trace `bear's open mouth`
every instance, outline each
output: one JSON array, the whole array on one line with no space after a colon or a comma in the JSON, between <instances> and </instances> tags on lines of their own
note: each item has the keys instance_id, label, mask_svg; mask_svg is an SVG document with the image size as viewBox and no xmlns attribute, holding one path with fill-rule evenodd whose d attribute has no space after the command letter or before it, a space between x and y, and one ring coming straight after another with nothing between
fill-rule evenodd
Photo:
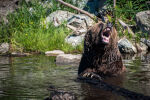
<instances>
[{"instance_id":1,"label":"bear's open mouth","mask_svg":"<svg viewBox=\"0 0 150 100\"><path fill-rule=\"evenodd\" d=\"M111 33L111 28L108 27L104 29L102 33L102 42L106 44L110 43L109 42L110 37Z\"/></svg>"}]
</instances>

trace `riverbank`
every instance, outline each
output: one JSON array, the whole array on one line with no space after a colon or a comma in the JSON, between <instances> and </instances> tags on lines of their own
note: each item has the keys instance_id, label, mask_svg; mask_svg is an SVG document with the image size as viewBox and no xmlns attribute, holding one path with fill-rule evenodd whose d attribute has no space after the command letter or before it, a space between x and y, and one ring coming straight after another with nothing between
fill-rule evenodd
<instances>
[{"instance_id":1,"label":"riverbank","mask_svg":"<svg viewBox=\"0 0 150 100\"><path fill-rule=\"evenodd\" d=\"M7 20L1 21L0 32L0 36L1 50L7 50L3 53L10 54L15 54L17 53L21 55L25 55L22 53L33 53L31 52L40 53L45 53L46 51L55 50L61 50L65 52L66 53L82 53L83 47L84 34L87 32L88 28L92 26L93 24L92 19L89 18L85 15L81 14L74 10L70 8L65 7L57 2L52 0L51 2L47 1L37 1L27 0L19 2L18 0L14 0L12 1L8 0L4 2L2 2L3 12L3 14L5 10L7 12L5 16L2 16L5 20L7 15ZM129 34L127 30L123 29L120 24L117 23L117 28L120 39L118 43L119 45L120 51L124 53L137 53L143 51L148 51L149 46L149 42L145 42L145 41L149 41L148 36L142 35L145 33L139 33L135 31L132 31L135 33L135 37L133 37ZM125 21L129 24L134 24L129 28L134 29L136 26L136 30L139 30L135 24L136 21L132 19L127 18L127 14L120 13L124 16L123 18L121 14L117 14L118 18L120 17L122 18L120 19ZM106 3L108 4L102 5L100 6L102 6L99 10L100 12L104 10L107 10L103 12L107 12L111 10L108 9L110 2ZM86 7L81 7L81 5L76 5L76 3L68 0L67 2L68 2L75 5L81 9L87 10L84 8ZM9 3L13 5L8 9L7 10L5 5ZM82 2L84 6L89 5L88 1L83 2L79 1ZM96 8L94 8L91 13L96 14ZM143 42L139 39L142 37L145 39ZM89 3L95 4L95 0ZM7 46L3 45L3 43L8 43ZM111 17L112 12L109 12ZM7 13L9 12L8 10L12 13ZM131 17L135 17L136 13L135 15ZM2 49L4 48L6 47L6 49ZM131 12L126 11L129 13ZM76 1L79 2L78 0ZM49 23L44 23L47 22Z\"/></svg>"}]
</instances>

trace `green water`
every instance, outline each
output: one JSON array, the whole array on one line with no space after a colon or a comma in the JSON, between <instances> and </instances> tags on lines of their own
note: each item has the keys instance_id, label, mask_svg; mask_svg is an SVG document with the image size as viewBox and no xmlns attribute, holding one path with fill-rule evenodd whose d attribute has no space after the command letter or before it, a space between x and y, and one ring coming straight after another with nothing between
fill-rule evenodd
<instances>
[{"instance_id":1,"label":"green water","mask_svg":"<svg viewBox=\"0 0 150 100\"><path fill-rule=\"evenodd\" d=\"M37 56L21 57L0 57L0 100L43 100L50 95L50 92L47 90L49 86L54 86L59 90L63 90L67 91L72 92L76 95L79 100L120 100L125 99L122 97L114 94L103 90L97 89L85 83L83 83L75 81L77 76L77 72L78 66L57 66L55 63L55 57L49 57L42 55L35 55ZM150 54L141 54L143 55L139 55L129 56L125 55L123 60L124 64L127 68L127 72L123 75L119 77L106 79L105 81L111 84L117 85L133 91L145 94L150 96Z\"/></svg>"}]
</instances>

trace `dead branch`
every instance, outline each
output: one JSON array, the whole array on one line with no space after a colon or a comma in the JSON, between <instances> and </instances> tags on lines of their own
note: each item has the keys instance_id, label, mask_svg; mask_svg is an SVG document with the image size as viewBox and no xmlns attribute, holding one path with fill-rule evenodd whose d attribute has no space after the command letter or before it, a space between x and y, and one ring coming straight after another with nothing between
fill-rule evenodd
<instances>
[{"instance_id":1,"label":"dead branch","mask_svg":"<svg viewBox=\"0 0 150 100\"><path fill-rule=\"evenodd\" d=\"M114 0L113 7L114 5L114 10L116 6L116 0Z\"/></svg>"},{"instance_id":2,"label":"dead branch","mask_svg":"<svg viewBox=\"0 0 150 100\"><path fill-rule=\"evenodd\" d=\"M61 0L55 0L66 6L78 11L79 12L84 14L88 16L95 21L98 20L96 21L101 21L101 19L89 13L88 12L78 8L72 5Z\"/></svg>"},{"instance_id":3,"label":"dead branch","mask_svg":"<svg viewBox=\"0 0 150 100\"><path fill-rule=\"evenodd\" d=\"M123 20L118 19L119 23L123 26L123 28L128 30L128 33L132 34L132 36L135 36L133 32L127 24L122 21Z\"/></svg>"},{"instance_id":4,"label":"dead branch","mask_svg":"<svg viewBox=\"0 0 150 100\"><path fill-rule=\"evenodd\" d=\"M68 24L67 23L67 27L72 30L75 31L78 29L74 27Z\"/></svg>"}]
</instances>

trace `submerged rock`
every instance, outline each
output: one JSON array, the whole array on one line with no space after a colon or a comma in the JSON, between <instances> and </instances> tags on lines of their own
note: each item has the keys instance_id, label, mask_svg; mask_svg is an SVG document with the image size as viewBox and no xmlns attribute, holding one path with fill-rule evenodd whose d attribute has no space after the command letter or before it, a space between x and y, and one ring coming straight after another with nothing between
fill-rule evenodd
<instances>
[{"instance_id":1,"label":"submerged rock","mask_svg":"<svg viewBox=\"0 0 150 100\"><path fill-rule=\"evenodd\" d=\"M77 100L77 97L72 93L67 91L61 90L56 89L54 86L50 86L48 89L50 92L50 96L47 98L43 100Z\"/></svg>"},{"instance_id":2,"label":"submerged rock","mask_svg":"<svg viewBox=\"0 0 150 100\"><path fill-rule=\"evenodd\" d=\"M118 46L121 53L129 53L129 54L133 53L137 53L137 50L130 41L125 38L121 39L118 41Z\"/></svg>"},{"instance_id":3,"label":"submerged rock","mask_svg":"<svg viewBox=\"0 0 150 100\"><path fill-rule=\"evenodd\" d=\"M64 52L60 50L54 50L52 51L47 51L44 53L48 56L56 56L62 54L64 54Z\"/></svg>"},{"instance_id":4,"label":"submerged rock","mask_svg":"<svg viewBox=\"0 0 150 100\"><path fill-rule=\"evenodd\" d=\"M0 56L0 65L7 64L9 64L11 60L10 59L9 57L4 56ZM1 75L0 74L0 76L1 76Z\"/></svg>"},{"instance_id":5,"label":"submerged rock","mask_svg":"<svg viewBox=\"0 0 150 100\"><path fill-rule=\"evenodd\" d=\"M57 56L56 59L56 64L59 65L71 65L75 66L78 65L81 59L81 55L79 54L75 55L69 54L61 54Z\"/></svg>"},{"instance_id":6,"label":"submerged rock","mask_svg":"<svg viewBox=\"0 0 150 100\"><path fill-rule=\"evenodd\" d=\"M150 10L146 11L143 11L136 14L136 16L137 24L144 33L149 33L150 36Z\"/></svg>"},{"instance_id":7,"label":"submerged rock","mask_svg":"<svg viewBox=\"0 0 150 100\"><path fill-rule=\"evenodd\" d=\"M4 43L0 44L0 54L3 54L1 55L6 54L9 52L9 44L7 43Z\"/></svg>"},{"instance_id":8,"label":"submerged rock","mask_svg":"<svg viewBox=\"0 0 150 100\"><path fill-rule=\"evenodd\" d=\"M13 52L12 51L11 56L16 57L22 57L32 55L28 53L18 52Z\"/></svg>"}]
</instances>

